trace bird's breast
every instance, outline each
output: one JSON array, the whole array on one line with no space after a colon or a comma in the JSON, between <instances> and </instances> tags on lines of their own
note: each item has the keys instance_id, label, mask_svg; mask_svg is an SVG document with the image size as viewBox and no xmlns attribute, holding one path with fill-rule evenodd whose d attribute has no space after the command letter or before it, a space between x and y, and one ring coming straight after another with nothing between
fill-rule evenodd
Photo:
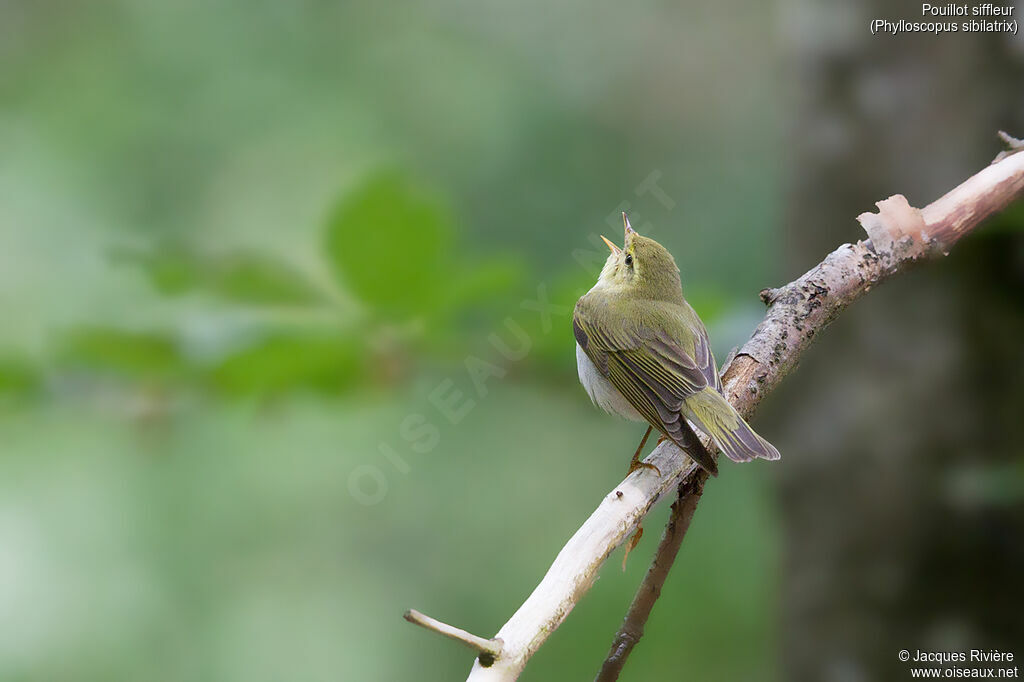
<instances>
[{"instance_id":1,"label":"bird's breast","mask_svg":"<svg viewBox=\"0 0 1024 682\"><path fill-rule=\"evenodd\" d=\"M578 372L581 383L594 403L607 412L635 421L645 421L644 417L629 403L607 378L603 375L577 343L576 353Z\"/></svg>"}]
</instances>

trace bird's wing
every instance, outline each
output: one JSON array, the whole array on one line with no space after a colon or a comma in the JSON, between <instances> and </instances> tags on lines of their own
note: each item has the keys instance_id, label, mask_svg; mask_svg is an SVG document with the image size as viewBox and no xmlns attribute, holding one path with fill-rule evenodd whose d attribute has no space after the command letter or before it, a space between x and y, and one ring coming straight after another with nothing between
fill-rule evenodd
<instances>
[{"instance_id":1,"label":"bird's wing","mask_svg":"<svg viewBox=\"0 0 1024 682\"><path fill-rule=\"evenodd\" d=\"M693 317L699 322L695 325L696 331L694 338L694 351L693 356L696 366L704 376L708 384L718 392L722 394L722 387L721 380L717 366L711 350L707 333L694 312Z\"/></svg>"},{"instance_id":2,"label":"bird's wing","mask_svg":"<svg viewBox=\"0 0 1024 682\"><path fill-rule=\"evenodd\" d=\"M608 315L602 304L592 304L584 298L577 305L573 320L574 334L579 345L599 370L640 414L655 427L710 470L714 471L714 460L706 453L690 453L689 427L681 414L682 401L709 386L705 371L708 366L714 371L714 361L707 347L706 334L696 333L694 348L702 363L685 351L685 329L651 322L647 315L648 324L633 327L619 317ZM652 305L634 301L634 305ZM654 318L665 320L663 315Z\"/></svg>"}]
</instances>

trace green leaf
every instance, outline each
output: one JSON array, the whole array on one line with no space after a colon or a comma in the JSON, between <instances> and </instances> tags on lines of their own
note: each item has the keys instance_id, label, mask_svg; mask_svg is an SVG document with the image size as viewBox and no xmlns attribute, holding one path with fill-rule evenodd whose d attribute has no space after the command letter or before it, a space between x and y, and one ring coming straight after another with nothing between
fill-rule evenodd
<instances>
[{"instance_id":1,"label":"green leaf","mask_svg":"<svg viewBox=\"0 0 1024 682\"><path fill-rule=\"evenodd\" d=\"M332 213L328 225L326 243L327 255L339 282L361 300L383 312L403 316L431 311L438 303L448 277L453 230L450 216L439 203L398 174L388 173L374 177L342 200Z\"/></svg>"},{"instance_id":2,"label":"green leaf","mask_svg":"<svg viewBox=\"0 0 1024 682\"><path fill-rule=\"evenodd\" d=\"M150 252L122 251L115 254L117 260L141 266L157 290L167 295L178 295L193 291L201 291L235 303L273 305L310 303L319 300L320 296L305 278L288 265L261 254L240 252L217 255L201 255L178 246L168 246Z\"/></svg>"},{"instance_id":3,"label":"green leaf","mask_svg":"<svg viewBox=\"0 0 1024 682\"><path fill-rule=\"evenodd\" d=\"M0 400L26 395L35 391L41 382L38 370L28 362L20 358L6 357L0 359Z\"/></svg>"},{"instance_id":4,"label":"green leaf","mask_svg":"<svg viewBox=\"0 0 1024 682\"><path fill-rule=\"evenodd\" d=\"M177 341L166 334L155 332L137 332L95 327L74 329L64 339L58 357L61 362L76 367L146 377L165 377L182 372L185 364Z\"/></svg>"},{"instance_id":5,"label":"green leaf","mask_svg":"<svg viewBox=\"0 0 1024 682\"><path fill-rule=\"evenodd\" d=\"M207 289L229 300L248 303L279 304L313 303L321 298L303 277L282 263L250 254L234 254L215 261L208 270Z\"/></svg>"},{"instance_id":6,"label":"green leaf","mask_svg":"<svg viewBox=\"0 0 1024 682\"><path fill-rule=\"evenodd\" d=\"M279 393L299 388L305 388L323 392L339 392L355 384L363 374L365 351L363 344L356 339L327 334L279 335L267 337L225 359L212 371L211 379L214 386L230 394L256 394Z\"/></svg>"}]
</instances>

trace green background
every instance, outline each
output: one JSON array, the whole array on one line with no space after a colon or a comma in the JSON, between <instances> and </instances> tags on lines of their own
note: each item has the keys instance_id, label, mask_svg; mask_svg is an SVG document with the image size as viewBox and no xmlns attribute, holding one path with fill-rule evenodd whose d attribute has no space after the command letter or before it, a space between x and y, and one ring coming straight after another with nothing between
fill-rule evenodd
<instances>
[{"instance_id":1,"label":"green background","mask_svg":"<svg viewBox=\"0 0 1024 682\"><path fill-rule=\"evenodd\" d=\"M5 2L0 9L0 678L6 680L457 680L471 665L469 652L401 621L410 606L482 635L492 635L532 589L562 544L622 476L641 429L596 411L576 381L569 308L595 277L602 233L619 241L618 211L628 208L635 227L668 245L679 263L687 296L707 322L719 360L748 336L763 313L756 291L795 278L815 261L791 262L782 221L792 161L786 139L793 83L782 58L778 8L749 1L680 7L671 3L321 2ZM681 668L694 680L779 679L781 528L771 465L730 466L709 486L683 550L625 679L674 679ZM587 679L595 673L646 566L668 509L664 503L649 517L646 536L622 572L619 549L593 589L530 664L523 680ZM428 398L446 380L474 403L455 425ZM509 317L530 339L525 358L505 361L488 340L493 332L510 341ZM465 370L469 356L500 366L481 394ZM549 327L522 302L537 299L538 287L559 307ZM766 438L778 435L771 422L755 422ZM663 194L637 189L653 179ZM409 435L426 423L428 439ZM851 218L846 239L860 238Z\"/></svg>"}]
</instances>

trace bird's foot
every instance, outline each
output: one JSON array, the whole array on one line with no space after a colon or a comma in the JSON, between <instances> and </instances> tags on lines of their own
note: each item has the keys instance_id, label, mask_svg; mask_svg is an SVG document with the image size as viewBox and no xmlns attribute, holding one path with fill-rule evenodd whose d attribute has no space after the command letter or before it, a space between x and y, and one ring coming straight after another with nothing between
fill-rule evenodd
<instances>
[{"instance_id":1,"label":"bird's foot","mask_svg":"<svg viewBox=\"0 0 1024 682\"><path fill-rule=\"evenodd\" d=\"M649 468L655 470L660 477L661 471L655 465L644 462L639 459L648 438L653 428L649 426L646 431L632 458L627 475L631 474L638 469ZM659 444L664 437L662 435Z\"/></svg>"},{"instance_id":2,"label":"bird's foot","mask_svg":"<svg viewBox=\"0 0 1024 682\"><path fill-rule=\"evenodd\" d=\"M656 465L635 459L631 463L627 475L628 475L640 469L651 469L655 471L659 477L661 475L661 471Z\"/></svg>"}]
</instances>

